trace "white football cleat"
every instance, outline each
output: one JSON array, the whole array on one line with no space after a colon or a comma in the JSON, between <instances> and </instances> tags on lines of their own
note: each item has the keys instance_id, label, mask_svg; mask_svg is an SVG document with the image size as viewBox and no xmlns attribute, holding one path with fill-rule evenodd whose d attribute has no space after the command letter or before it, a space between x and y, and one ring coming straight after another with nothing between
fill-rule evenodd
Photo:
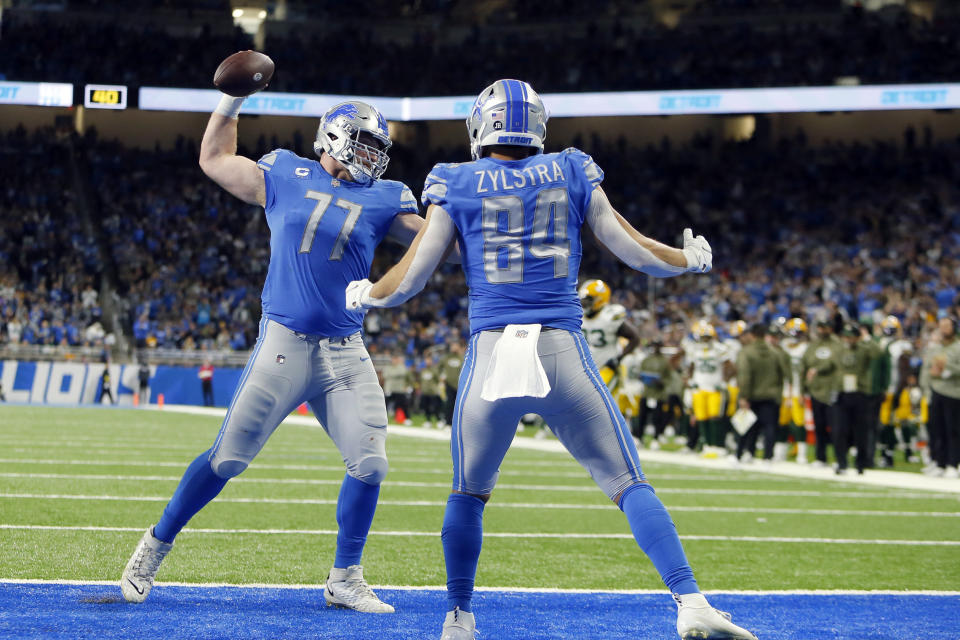
<instances>
[{"instance_id":1,"label":"white football cleat","mask_svg":"<svg viewBox=\"0 0 960 640\"><path fill-rule=\"evenodd\" d=\"M363 577L363 567L359 565L352 565L344 569L332 568L327 578L324 590L324 597L328 606L347 608L366 613L391 613L395 611L394 607L381 601L371 589Z\"/></svg>"},{"instance_id":2,"label":"white football cleat","mask_svg":"<svg viewBox=\"0 0 960 640\"><path fill-rule=\"evenodd\" d=\"M475 640L475 618L473 612L465 612L456 607L453 611L449 611L446 615L442 631L441 640Z\"/></svg>"},{"instance_id":3,"label":"white football cleat","mask_svg":"<svg viewBox=\"0 0 960 640\"><path fill-rule=\"evenodd\" d=\"M120 584L123 595L126 601L133 603L142 603L149 594L152 588L156 574L162 561L172 547L174 543L166 543L154 537L151 526L144 534L125 568Z\"/></svg>"},{"instance_id":4,"label":"white football cleat","mask_svg":"<svg viewBox=\"0 0 960 640\"><path fill-rule=\"evenodd\" d=\"M674 598L678 604L677 630L682 640L759 640L753 633L732 623L730 614L715 609L709 605L704 597L696 598L697 602L685 605L681 603L679 597L675 595Z\"/></svg>"}]
</instances>

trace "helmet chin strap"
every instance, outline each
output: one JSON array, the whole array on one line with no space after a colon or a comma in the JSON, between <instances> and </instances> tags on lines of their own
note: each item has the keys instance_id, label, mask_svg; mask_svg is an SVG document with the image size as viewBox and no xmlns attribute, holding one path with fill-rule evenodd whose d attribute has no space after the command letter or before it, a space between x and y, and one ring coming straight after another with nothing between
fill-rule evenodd
<instances>
[{"instance_id":1,"label":"helmet chin strap","mask_svg":"<svg viewBox=\"0 0 960 640\"><path fill-rule=\"evenodd\" d=\"M327 151L321 149L320 158L320 163L326 172L336 179L342 180L355 181L354 177L347 166L342 163L335 158Z\"/></svg>"}]
</instances>

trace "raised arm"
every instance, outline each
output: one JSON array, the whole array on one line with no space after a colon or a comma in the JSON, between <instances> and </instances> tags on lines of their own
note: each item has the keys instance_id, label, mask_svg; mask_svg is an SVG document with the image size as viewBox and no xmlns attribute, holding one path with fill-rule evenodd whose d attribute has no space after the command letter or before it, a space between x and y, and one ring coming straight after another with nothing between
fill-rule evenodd
<instances>
[{"instance_id":1,"label":"raised arm","mask_svg":"<svg viewBox=\"0 0 960 640\"><path fill-rule=\"evenodd\" d=\"M689 271L703 273L710 271L712 267L712 255L710 246L702 236L694 237L690 229L684 229L684 249L673 248L640 234L613 208L601 187L597 186L592 193L586 220L599 241L631 268L658 277L672 277Z\"/></svg>"},{"instance_id":2,"label":"raised arm","mask_svg":"<svg viewBox=\"0 0 960 640\"><path fill-rule=\"evenodd\" d=\"M400 262L389 270L380 281L374 284L368 280L354 281L348 285L346 295L346 305L348 309L359 310L374 307L391 307L401 304L421 291L437 267L455 247L456 230L453 221L444 209L432 204L428 209L425 222Z\"/></svg>"},{"instance_id":3,"label":"raised arm","mask_svg":"<svg viewBox=\"0 0 960 640\"><path fill-rule=\"evenodd\" d=\"M236 155L237 147L237 130L239 110L244 98L236 98L225 95L209 120L201 144L199 163L205 174L227 191L236 197L248 203L264 206L266 201L265 181L263 172L252 159Z\"/></svg>"}]
</instances>

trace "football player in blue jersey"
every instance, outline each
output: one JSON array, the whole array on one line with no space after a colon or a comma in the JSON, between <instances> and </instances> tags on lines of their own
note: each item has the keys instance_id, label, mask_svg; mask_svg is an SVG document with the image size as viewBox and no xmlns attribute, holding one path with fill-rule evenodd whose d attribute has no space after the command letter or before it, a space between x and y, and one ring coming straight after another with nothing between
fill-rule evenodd
<instances>
[{"instance_id":1,"label":"football player in blue jersey","mask_svg":"<svg viewBox=\"0 0 960 640\"><path fill-rule=\"evenodd\" d=\"M447 570L448 607L441 640L473 640L476 627L470 601L482 542L482 515L522 414L540 413L558 438L625 515L638 544L650 558L678 604L677 630L682 638L726 638L755 640L755 636L709 605L699 589L671 518L643 474L630 432L597 369L581 330L582 310L575 285L582 253L581 230L586 223L600 241L630 267L661 278L712 269L711 248L704 238L684 229L682 249L672 248L641 235L613 209L600 185L605 175L589 155L575 149L543 154L547 114L539 97L526 82L502 79L481 92L467 120L473 162L436 165L427 178L422 200L428 207L427 222L401 261L374 285L365 279L348 285L347 302L351 309L396 306L419 292L457 238L469 287L471 336L460 380L451 440L454 476L441 534Z\"/></svg>"},{"instance_id":2,"label":"football player in blue jersey","mask_svg":"<svg viewBox=\"0 0 960 640\"><path fill-rule=\"evenodd\" d=\"M238 115L243 99L224 96L210 119L201 144L200 165L205 174L238 199L263 207L270 232L270 262L262 294L262 315L259 336L213 446L191 462L159 521L144 534L120 580L125 599L141 603L148 595L159 566L186 522L221 491L227 481L245 470L283 419L302 403L307 402L345 460L346 472L338 498L336 555L324 589L326 603L372 613L392 613L394 608L380 600L365 582L360 561L388 465L385 450L387 416L382 388L360 335L363 311L346 309L343 292L348 282L367 277L376 246L386 237L408 245L424 223L411 190L399 182L382 179L391 143L385 119L373 106L355 100L332 107L320 121L314 148L319 162L279 148L256 161L236 155Z\"/></svg>"}]
</instances>

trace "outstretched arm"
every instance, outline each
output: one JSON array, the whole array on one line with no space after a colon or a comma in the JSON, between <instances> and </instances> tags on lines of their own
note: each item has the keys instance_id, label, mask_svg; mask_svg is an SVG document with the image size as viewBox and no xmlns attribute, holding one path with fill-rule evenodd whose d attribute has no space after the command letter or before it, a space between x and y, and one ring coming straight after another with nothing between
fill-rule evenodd
<instances>
[{"instance_id":1,"label":"outstretched arm","mask_svg":"<svg viewBox=\"0 0 960 640\"><path fill-rule=\"evenodd\" d=\"M201 144L199 164L204 173L232 195L248 203L264 206L266 201L265 181L263 172L252 159L236 155L237 147L237 127L239 110L244 98L236 98L225 95L208 122Z\"/></svg>"},{"instance_id":2,"label":"outstretched arm","mask_svg":"<svg viewBox=\"0 0 960 640\"><path fill-rule=\"evenodd\" d=\"M593 190L587 215L587 221L599 241L630 267L656 277L671 277L690 271L704 273L712 269L712 255L710 246L702 236L694 237L690 229L684 229L684 249L673 248L640 234L611 205L602 188L598 186Z\"/></svg>"},{"instance_id":3,"label":"outstretched arm","mask_svg":"<svg viewBox=\"0 0 960 640\"><path fill-rule=\"evenodd\" d=\"M404 213L396 215L386 237L407 247L410 246L425 223L425 219L414 213ZM445 257L446 262L453 264L460 264L461 262L459 247L455 245L453 249Z\"/></svg>"},{"instance_id":4,"label":"outstretched arm","mask_svg":"<svg viewBox=\"0 0 960 640\"><path fill-rule=\"evenodd\" d=\"M348 285L346 295L346 305L348 309L359 310L375 307L391 307L401 304L421 291L437 267L455 247L455 225L445 210L438 206L432 205L428 208L426 221L400 262L389 270L380 281L374 284L368 280L354 281Z\"/></svg>"}]
</instances>

